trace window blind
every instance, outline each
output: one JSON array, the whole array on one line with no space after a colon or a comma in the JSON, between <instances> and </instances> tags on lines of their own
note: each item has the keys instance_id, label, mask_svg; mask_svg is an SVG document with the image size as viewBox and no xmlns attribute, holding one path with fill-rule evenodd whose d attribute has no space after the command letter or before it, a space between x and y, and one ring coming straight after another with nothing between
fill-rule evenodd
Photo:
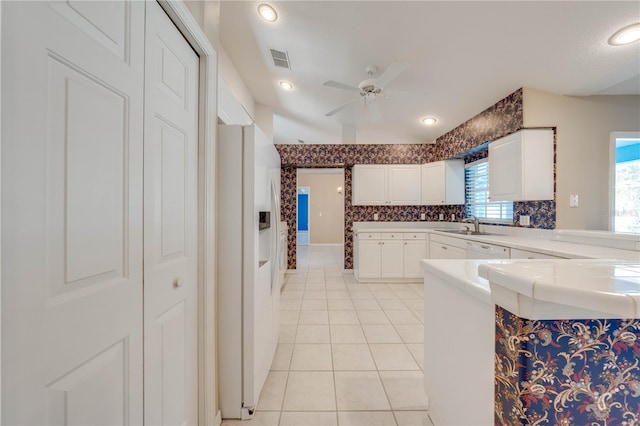
<instances>
[{"instance_id":1,"label":"window blind","mask_svg":"<svg viewBox=\"0 0 640 426\"><path fill-rule=\"evenodd\" d=\"M465 165L465 216L475 216L480 219L495 221L513 221L513 202L493 202L489 201L489 164L487 159Z\"/></svg>"}]
</instances>

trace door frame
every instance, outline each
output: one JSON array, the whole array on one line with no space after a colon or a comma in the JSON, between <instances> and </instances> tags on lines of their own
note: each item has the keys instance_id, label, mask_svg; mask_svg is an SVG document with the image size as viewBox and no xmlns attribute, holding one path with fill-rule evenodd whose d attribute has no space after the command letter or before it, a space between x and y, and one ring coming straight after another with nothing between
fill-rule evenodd
<instances>
[{"instance_id":1,"label":"door frame","mask_svg":"<svg viewBox=\"0 0 640 426\"><path fill-rule=\"evenodd\" d=\"M217 379L216 336L215 247L215 161L217 120L211 117L217 117L217 53L201 28L182 0L158 0L158 2L186 39L199 57L199 111L198 124L199 128L198 147L198 414L199 424L218 426L222 421L217 405L216 383Z\"/></svg>"},{"instance_id":2,"label":"door frame","mask_svg":"<svg viewBox=\"0 0 640 426\"><path fill-rule=\"evenodd\" d=\"M199 424L208 425L220 425L221 419L217 406L216 382L217 378L216 340L215 253L215 153L217 121L206 118L217 116L217 53L199 25L182 0L158 0L159 4L187 40L199 57L199 76L198 165L198 338L198 412ZM2 30L2 3L0 3L0 46ZM1 105L0 108L0 148L2 143L1 130ZM0 419L2 415L2 401L0 393ZM0 357L1 353L2 338L0 326ZM0 82L0 100L3 86ZM0 263L0 290L2 285ZM0 325L1 327L1 303L0 305ZM2 376L0 367L0 384Z\"/></svg>"},{"instance_id":3,"label":"door frame","mask_svg":"<svg viewBox=\"0 0 640 426\"><path fill-rule=\"evenodd\" d=\"M608 184L608 199L609 207L608 230L611 232L615 232L615 218L616 214L615 195L616 167L616 143L618 139L631 138L635 139L640 137L640 132L636 131L610 131L609 150L609 160L608 165L609 169Z\"/></svg>"},{"instance_id":4,"label":"door frame","mask_svg":"<svg viewBox=\"0 0 640 426\"><path fill-rule=\"evenodd\" d=\"M301 195L297 192L301 189L308 191L307 192L307 244L305 245L309 246L310 244L311 228L310 230L311 225L310 214L310 198L311 196L310 191L310 187L297 187L296 190L296 239L298 239L299 228L299 214L298 216L299 208L299 195ZM296 246L298 245L296 240Z\"/></svg>"}]
</instances>

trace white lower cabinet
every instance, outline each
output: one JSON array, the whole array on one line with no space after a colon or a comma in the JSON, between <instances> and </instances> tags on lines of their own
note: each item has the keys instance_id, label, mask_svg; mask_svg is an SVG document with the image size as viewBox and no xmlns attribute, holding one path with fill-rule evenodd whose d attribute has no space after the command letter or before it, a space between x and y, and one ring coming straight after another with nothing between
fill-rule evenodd
<instances>
[{"instance_id":1,"label":"white lower cabinet","mask_svg":"<svg viewBox=\"0 0 640 426\"><path fill-rule=\"evenodd\" d=\"M374 240L362 240L358 242L357 274L359 279L364 278L379 278L381 274L382 247L380 239Z\"/></svg>"},{"instance_id":2,"label":"white lower cabinet","mask_svg":"<svg viewBox=\"0 0 640 426\"><path fill-rule=\"evenodd\" d=\"M465 240L457 238L452 238L444 236L431 234L429 247L430 259L466 259L466 251Z\"/></svg>"},{"instance_id":3,"label":"white lower cabinet","mask_svg":"<svg viewBox=\"0 0 640 426\"><path fill-rule=\"evenodd\" d=\"M382 232L384 233L359 233L354 242L354 275L359 282L368 281L372 282L379 281L403 281L418 282L422 281L422 272L419 261L427 257L426 233Z\"/></svg>"},{"instance_id":4,"label":"white lower cabinet","mask_svg":"<svg viewBox=\"0 0 640 426\"><path fill-rule=\"evenodd\" d=\"M513 259L565 259L564 257L551 255L546 254L532 251L518 249L512 248L511 250L511 254L510 258Z\"/></svg>"},{"instance_id":5,"label":"white lower cabinet","mask_svg":"<svg viewBox=\"0 0 640 426\"><path fill-rule=\"evenodd\" d=\"M383 278L403 278L404 273L403 248L403 240L383 240L381 243L382 250L381 251L382 258L381 265L381 272L380 276Z\"/></svg>"},{"instance_id":6,"label":"white lower cabinet","mask_svg":"<svg viewBox=\"0 0 640 426\"><path fill-rule=\"evenodd\" d=\"M406 240L402 242L404 243L403 251L404 273L404 277L411 278L422 278L423 274L420 264L420 260L427 257L425 240Z\"/></svg>"}]
</instances>

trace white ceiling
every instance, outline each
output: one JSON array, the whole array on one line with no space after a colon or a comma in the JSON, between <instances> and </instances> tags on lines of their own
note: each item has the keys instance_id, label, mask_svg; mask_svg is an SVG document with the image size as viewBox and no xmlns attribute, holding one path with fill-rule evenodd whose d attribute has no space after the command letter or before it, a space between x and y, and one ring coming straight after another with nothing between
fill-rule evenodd
<instances>
[{"instance_id":1,"label":"white ceiling","mask_svg":"<svg viewBox=\"0 0 640 426\"><path fill-rule=\"evenodd\" d=\"M222 43L256 101L274 108L274 138L276 143L297 143L298 138L308 143L330 143L353 142L353 131L343 131L343 124L355 125L355 143L429 143L522 86L567 95L620 94L640 94L640 43L615 47L608 45L607 40L618 29L640 21L640 3L633 1L458 2L454 1L287 1L269 2L278 10L279 18L275 23L263 22L256 13L258 1L221 1L220 36ZM376 123L368 119L360 103L333 117L325 117L326 113L354 97L352 93L321 85L330 79L355 86L367 76L363 68L372 63L382 70L395 60L407 61L411 67L389 86L390 96L380 101L384 118ZM274 67L268 48L288 51L292 70ZM418 120L428 114L440 119L436 126L426 127ZM290 92L281 91L277 83L283 79L291 81L295 88Z\"/></svg>"}]
</instances>

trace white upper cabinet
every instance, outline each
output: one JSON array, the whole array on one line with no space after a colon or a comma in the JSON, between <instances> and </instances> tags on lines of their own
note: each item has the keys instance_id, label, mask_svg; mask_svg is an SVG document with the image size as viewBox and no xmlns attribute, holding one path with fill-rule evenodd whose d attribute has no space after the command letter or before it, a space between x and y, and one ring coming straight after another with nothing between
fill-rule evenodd
<instances>
[{"instance_id":1,"label":"white upper cabinet","mask_svg":"<svg viewBox=\"0 0 640 426\"><path fill-rule=\"evenodd\" d=\"M489 146L489 192L491 201L553 200L554 196L553 151L553 129L524 129L492 142Z\"/></svg>"},{"instance_id":2,"label":"white upper cabinet","mask_svg":"<svg viewBox=\"0 0 640 426\"><path fill-rule=\"evenodd\" d=\"M421 204L426 205L453 204L465 204L464 183L464 160L449 160L430 163L422 165L422 185Z\"/></svg>"},{"instance_id":3,"label":"white upper cabinet","mask_svg":"<svg viewBox=\"0 0 640 426\"><path fill-rule=\"evenodd\" d=\"M352 174L353 180L353 190L352 205L380 205L387 204L387 165L354 165Z\"/></svg>"},{"instance_id":4,"label":"white upper cabinet","mask_svg":"<svg viewBox=\"0 0 640 426\"><path fill-rule=\"evenodd\" d=\"M419 205L421 202L421 165L390 165L388 168L388 203L395 205Z\"/></svg>"},{"instance_id":5,"label":"white upper cabinet","mask_svg":"<svg viewBox=\"0 0 640 426\"><path fill-rule=\"evenodd\" d=\"M421 196L421 165L353 165L353 190L352 205L419 205Z\"/></svg>"}]
</instances>

